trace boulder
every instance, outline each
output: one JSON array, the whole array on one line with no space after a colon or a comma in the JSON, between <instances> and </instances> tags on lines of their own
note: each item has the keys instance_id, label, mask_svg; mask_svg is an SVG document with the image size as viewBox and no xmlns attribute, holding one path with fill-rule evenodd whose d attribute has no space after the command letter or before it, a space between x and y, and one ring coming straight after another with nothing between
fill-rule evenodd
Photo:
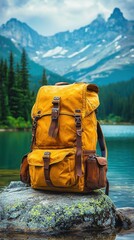
<instances>
[{"instance_id":1,"label":"boulder","mask_svg":"<svg viewBox=\"0 0 134 240\"><path fill-rule=\"evenodd\" d=\"M25 184L21 182L11 182L9 186L4 189L0 194L0 232L17 233L34 233L52 235L54 234L73 231L98 231L114 231L117 226L125 224L124 226L129 229L131 222L121 211L117 211L111 199L107 196L100 190L95 191L91 193L66 193L35 190Z\"/></svg>"}]
</instances>

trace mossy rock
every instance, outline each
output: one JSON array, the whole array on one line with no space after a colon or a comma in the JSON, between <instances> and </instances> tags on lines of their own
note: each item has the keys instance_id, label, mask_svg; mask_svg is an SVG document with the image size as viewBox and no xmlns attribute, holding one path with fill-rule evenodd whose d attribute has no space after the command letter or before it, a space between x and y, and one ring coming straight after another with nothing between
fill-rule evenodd
<instances>
[{"instance_id":1,"label":"mossy rock","mask_svg":"<svg viewBox=\"0 0 134 240\"><path fill-rule=\"evenodd\" d=\"M11 182L9 186L3 190L0 194L0 232L8 231L9 232L34 233L43 233L48 234L59 233L59 232L80 230L84 231L95 230L99 230L114 229L116 224L116 220L117 216L115 207L109 197L104 194L102 190L95 191L91 193L82 194L49 192L44 191L34 190L24 184L20 182Z\"/></svg>"}]
</instances>

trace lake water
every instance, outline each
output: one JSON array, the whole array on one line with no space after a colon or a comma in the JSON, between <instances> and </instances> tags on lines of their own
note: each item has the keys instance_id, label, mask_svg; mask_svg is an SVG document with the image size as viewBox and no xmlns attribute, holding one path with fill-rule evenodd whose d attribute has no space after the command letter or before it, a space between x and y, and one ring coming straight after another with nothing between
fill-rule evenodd
<instances>
[{"instance_id":1,"label":"lake water","mask_svg":"<svg viewBox=\"0 0 134 240\"><path fill-rule=\"evenodd\" d=\"M126 125L103 125L102 127L106 140L108 151L108 177L110 184L110 196L117 208L118 207L134 207L134 126ZM21 161L22 156L30 150L31 132L25 132L0 132L0 187L7 185L12 180L19 180L19 169ZM127 235L119 235L114 239L123 240L134 239L134 233Z\"/></svg>"}]
</instances>

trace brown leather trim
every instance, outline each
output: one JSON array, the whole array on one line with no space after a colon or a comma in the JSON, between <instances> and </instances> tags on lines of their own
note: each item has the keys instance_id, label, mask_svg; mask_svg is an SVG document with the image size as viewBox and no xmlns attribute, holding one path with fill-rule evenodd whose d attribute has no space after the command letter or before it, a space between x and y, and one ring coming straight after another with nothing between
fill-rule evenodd
<instances>
[{"instance_id":1,"label":"brown leather trim","mask_svg":"<svg viewBox=\"0 0 134 240\"><path fill-rule=\"evenodd\" d=\"M69 83L67 82L58 82L54 84L57 86L65 85L69 85Z\"/></svg>"},{"instance_id":2,"label":"brown leather trim","mask_svg":"<svg viewBox=\"0 0 134 240\"><path fill-rule=\"evenodd\" d=\"M102 157L106 157L107 159L107 149L105 139L100 125L98 121L97 122L97 128L98 140L101 151L101 153ZM109 183L108 179L106 179L106 183L105 194L108 195L109 195Z\"/></svg>"},{"instance_id":3,"label":"brown leather trim","mask_svg":"<svg viewBox=\"0 0 134 240\"><path fill-rule=\"evenodd\" d=\"M89 91L93 91L97 93L99 92L99 87L98 89L97 85L93 84L88 84L87 87L88 92Z\"/></svg>"},{"instance_id":4,"label":"brown leather trim","mask_svg":"<svg viewBox=\"0 0 134 240\"><path fill-rule=\"evenodd\" d=\"M99 179L99 186L103 186L104 182L103 183L104 179L104 175L105 175L104 171L105 171L104 167L100 167L99 170L99 176L100 174Z\"/></svg>"},{"instance_id":5,"label":"brown leather trim","mask_svg":"<svg viewBox=\"0 0 134 240\"><path fill-rule=\"evenodd\" d=\"M29 165L27 159L27 154L23 156L22 161L20 168L20 180L25 183L30 184L30 180L29 169Z\"/></svg>"},{"instance_id":6,"label":"brown leather trim","mask_svg":"<svg viewBox=\"0 0 134 240\"><path fill-rule=\"evenodd\" d=\"M54 97L53 102L52 100L53 106L52 110L51 123L49 129L49 134L48 132L49 136L50 136L54 138L56 138L58 134L59 125L58 122L59 115L60 109L60 97Z\"/></svg>"},{"instance_id":7,"label":"brown leather trim","mask_svg":"<svg viewBox=\"0 0 134 240\"><path fill-rule=\"evenodd\" d=\"M36 141L36 134L37 122L40 117L40 115L38 115L34 117L32 128L32 137L31 144L31 148L30 148L32 152L32 150L33 146Z\"/></svg>"},{"instance_id":8,"label":"brown leather trim","mask_svg":"<svg viewBox=\"0 0 134 240\"><path fill-rule=\"evenodd\" d=\"M45 180L48 186L52 187L53 185L50 178L50 164L49 166L50 160L50 152L45 152L43 157L44 163L44 172Z\"/></svg>"},{"instance_id":9,"label":"brown leather trim","mask_svg":"<svg viewBox=\"0 0 134 240\"><path fill-rule=\"evenodd\" d=\"M82 176L82 143L81 136L82 132L81 125L81 114L80 110L76 110L75 112L75 116L76 130L76 156L75 154L76 166L77 176Z\"/></svg>"},{"instance_id":10,"label":"brown leather trim","mask_svg":"<svg viewBox=\"0 0 134 240\"><path fill-rule=\"evenodd\" d=\"M97 153L96 152L95 150L83 150L83 154L86 156L93 154Z\"/></svg>"},{"instance_id":11,"label":"brown leather trim","mask_svg":"<svg viewBox=\"0 0 134 240\"><path fill-rule=\"evenodd\" d=\"M58 123L57 118L56 120L52 120L49 130L49 136L54 137L52 138L56 138L58 133Z\"/></svg>"},{"instance_id":12,"label":"brown leather trim","mask_svg":"<svg viewBox=\"0 0 134 240\"><path fill-rule=\"evenodd\" d=\"M107 159L103 157L99 157L97 156L96 158L99 165L102 166L106 166L107 164Z\"/></svg>"}]
</instances>

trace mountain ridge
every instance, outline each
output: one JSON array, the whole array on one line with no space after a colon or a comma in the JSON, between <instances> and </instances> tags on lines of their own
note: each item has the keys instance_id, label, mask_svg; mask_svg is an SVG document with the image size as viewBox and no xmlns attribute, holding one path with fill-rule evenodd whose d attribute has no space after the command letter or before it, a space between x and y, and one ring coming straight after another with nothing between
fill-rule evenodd
<instances>
[{"instance_id":1,"label":"mountain ridge","mask_svg":"<svg viewBox=\"0 0 134 240\"><path fill-rule=\"evenodd\" d=\"M14 63L14 67L16 67L17 63L19 63L21 59L21 57L22 49L18 49L10 39L0 35L0 59L6 60L7 62L8 63L9 63L9 59L10 53L11 51L13 53ZM29 73L30 88L36 91L40 85L40 83L44 69L44 67L31 60L29 57L27 57ZM58 81L66 81L66 79L58 75L47 69L46 70L45 68L46 72L48 83L54 84Z\"/></svg>"},{"instance_id":2,"label":"mountain ridge","mask_svg":"<svg viewBox=\"0 0 134 240\"><path fill-rule=\"evenodd\" d=\"M0 26L0 34L10 38L17 48L24 47L32 60L54 72L70 79L70 81L100 82L101 78L101 84L107 84L113 81L112 78L115 77L114 81L121 81L123 73L124 71L125 80L129 79L134 76L134 21L128 21L123 15L123 14L119 8L115 8L107 20L105 20L101 14L89 24L73 31L66 31L54 34L53 36L43 36L39 34L27 25L13 18L6 23ZM18 26L15 32L15 22Z\"/></svg>"}]
</instances>

